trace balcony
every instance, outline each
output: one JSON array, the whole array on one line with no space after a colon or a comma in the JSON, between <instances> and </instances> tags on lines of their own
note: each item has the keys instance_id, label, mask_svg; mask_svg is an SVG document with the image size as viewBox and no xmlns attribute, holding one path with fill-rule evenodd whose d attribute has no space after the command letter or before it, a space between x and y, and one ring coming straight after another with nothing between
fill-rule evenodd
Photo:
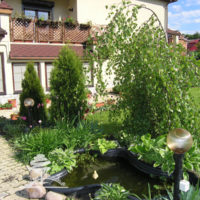
<instances>
[{"instance_id":1,"label":"balcony","mask_svg":"<svg viewBox=\"0 0 200 200\"><path fill-rule=\"evenodd\" d=\"M91 30L90 26L82 25L71 25L64 22L42 21L35 19L10 18L10 34L11 42L21 42L42 43L64 43L81 44L87 41L88 38L90 34L90 30Z\"/></svg>"}]
</instances>

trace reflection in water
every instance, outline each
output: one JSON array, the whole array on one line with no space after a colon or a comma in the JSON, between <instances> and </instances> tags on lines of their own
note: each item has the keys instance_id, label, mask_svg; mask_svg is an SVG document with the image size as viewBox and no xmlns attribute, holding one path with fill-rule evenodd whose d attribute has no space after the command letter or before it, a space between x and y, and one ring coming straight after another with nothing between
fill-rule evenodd
<instances>
[{"instance_id":1,"label":"reflection in water","mask_svg":"<svg viewBox=\"0 0 200 200\"><path fill-rule=\"evenodd\" d=\"M164 185L164 183L157 179L153 179L146 175L140 172L128 164L125 160L121 160L117 162L110 162L99 159L94 160L96 161L90 163L86 163L84 166L82 165L72 171L72 173L66 176L62 181L65 182L66 186L69 187L75 187L82 186L90 184L113 183L119 183L128 190L133 193L137 194L141 196L143 194L148 194L148 183L150 184L151 188L151 192L155 194L159 192L154 189L153 190L153 185Z\"/></svg>"}]
</instances>

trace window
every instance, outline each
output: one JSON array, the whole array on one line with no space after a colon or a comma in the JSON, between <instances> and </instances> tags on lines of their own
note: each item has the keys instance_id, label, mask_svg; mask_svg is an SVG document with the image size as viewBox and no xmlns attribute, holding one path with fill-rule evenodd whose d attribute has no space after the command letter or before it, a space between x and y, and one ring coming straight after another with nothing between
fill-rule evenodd
<instances>
[{"instance_id":1,"label":"window","mask_svg":"<svg viewBox=\"0 0 200 200\"><path fill-rule=\"evenodd\" d=\"M94 70L90 69L89 63L85 62L83 64L83 68L85 73L86 79L86 85L89 86L93 86L93 71Z\"/></svg>"},{"instance_id":2,"label":"window","mask_svg":"<svg viewBox=\"0 0 200 200\"><path fill-rule=\"evenodd\" d=\"M24 10L25 16L30 17L28 18L33 18L34 20L35 17L39 19L46 20L50 19L50 12L46 11L33 10L25 9Z\"/></svg>"},{"instance_id":3,"label":"window","mask_svg":"<svg viewBox=\"0 0 200 200\"><path fill-rule=\"evenodd\" d=\"M50 74L53 68L53 64L51 63L46 63L45 65L45 69L46 83L46 90L48 91L50 87Z\"/></svg>"},{"instance_id":4,"label":"window","mask_svg":"<svg viewBox=\"0 0 200 200\"><path fill-rule=\"evenodd\" d=\"M16 93L20 93L22 90L22 86L21 86L23 78L24 78L24 74L26 69L26 64L28 63L13 63L13 80L14 92ZM35 63L34 66L35 69L38 74L39 77L39 64L37 63Z\"/></svg>"},{"instance_id":5,"label":"window","mask_svg":"<svg viewBox=\"0 0 200 200\"><path fill-rule=\"evenodd\" d=\"M0 94L5 94L5 86L4 71L4 64L3 53L0 53Z\"/></svg>"},{"instance_id":6,"label":"window","mask_svg":"<svg viewBox=\"0 0 200 200\"><path fill-rule=\"evenodd\" d=\"M22 1L23 5L23 10L25 15L31 18L36 18L45 20L52 19L53 17L53 15L52 10L54 6L54 2L47 1L35 0L24 0Z\"/></svg>"}]
</instances>

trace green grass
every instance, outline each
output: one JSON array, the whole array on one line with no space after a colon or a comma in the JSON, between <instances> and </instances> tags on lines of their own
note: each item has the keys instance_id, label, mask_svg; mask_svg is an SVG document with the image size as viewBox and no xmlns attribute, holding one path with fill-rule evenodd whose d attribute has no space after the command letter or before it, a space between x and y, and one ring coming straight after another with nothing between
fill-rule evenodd
<instances>
[{"instance_id":1,"label":"green grass","mask_svg":"<svg viewBox=\"0 0 200 200\"><path fill-rule=\"evenodd\" d=\"M196 105L200 108L200 88L198 87L193 87L195 88L191 88L190 91L190 92L194 99Z\"/></svg>"},{"instance_id":2,"label":"green grass","mask_svg":"<svg viewBox=\"0 0 200 200\"><path fill-rule=\"evenodd\" d=\"M122 119L120 118L115 120L111 120L109 115L109 111L100 111L102 112L97 112L93 114L89 114L87 117L87 121L90 122L97 122L101 129L102 129L103 133L107 135L111 135L113 136L119 133L120 130L122 130Z\"/></svg>"}]
</instances>

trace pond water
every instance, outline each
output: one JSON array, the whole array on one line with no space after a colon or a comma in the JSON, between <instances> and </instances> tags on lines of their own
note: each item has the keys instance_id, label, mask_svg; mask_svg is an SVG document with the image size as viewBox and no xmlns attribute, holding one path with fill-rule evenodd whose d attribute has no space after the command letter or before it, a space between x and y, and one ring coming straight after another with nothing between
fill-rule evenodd
<instances>
[{"instance_id":1,"label":"pond water","mask_svg":"<svg viewBox=\"0 0 200 200\"><path fill-rule=\"evenodd\" d=\"M75 187L82 186L90 184L113 183L118 183L128 190L132 193L134 193L140 196L141 198L142 194L144 194L148 195L148 183L150 184L151 188L151 192L154 194L158 194L160 191L153 188L154 185L164 186L165 182L158 179L152 178L151 177L140 172L136 169L131 166L128 162L122 159L114 162L102 160L103 159L97 159L93 162L88 162L83 165L81 165L73 170L72 172L62 179L62 182L65 182L66 186L69 187ZM96 171L98 175L97 179L94 178L94 171Z\"/></svg>"}]
</instances>

